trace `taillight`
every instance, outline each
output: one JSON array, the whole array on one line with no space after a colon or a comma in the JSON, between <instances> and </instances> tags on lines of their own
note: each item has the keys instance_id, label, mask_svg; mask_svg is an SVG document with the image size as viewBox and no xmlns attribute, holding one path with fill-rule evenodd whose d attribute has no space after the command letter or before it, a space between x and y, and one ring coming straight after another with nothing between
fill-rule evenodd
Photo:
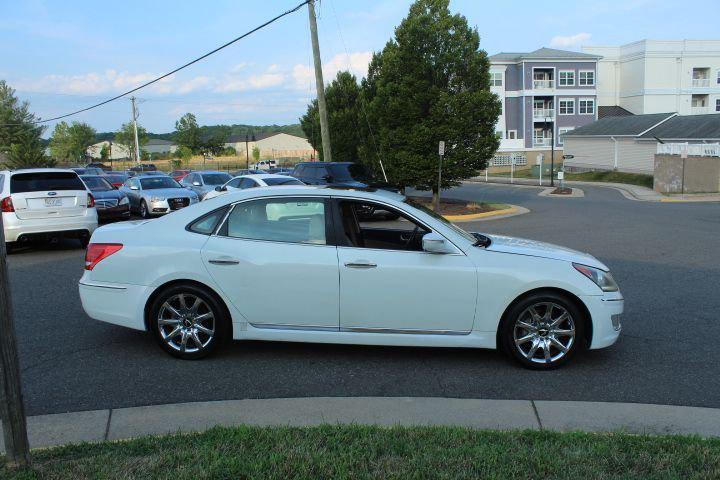
<instances>
[{"instance_id":1,"label":"taillight","mask_svg":"<svg viewBox=\"0 0 720 480\"><path fill-rule=\"evenodd\" d=\"M91 195L93 194L88 193L87 203L87 207L90 208L95 207L95 201L93 196Z\"/></svg>"},{"instance_id":2,"label":"taillight","mask_svg":"<svg viewBox=\"0 0 720 480\"><path fill-rule=\"evenodd\" d=\"M12 199L10 196L3 198L1 202L0 203L0 208L2 212L14 212L15 210L13 204Z\"/></svg>"},{"instance_id":3,"label":"taillight","mask_svg":"<svg viewBox=\"0 0 720 480\"><path fill-rule=\"evenodd\" d=\"M100 243L90 243L87 248L85 259L85 270L92 270L99 262L122 249L123 245L122 244Z\"/></svg>"}]
</instances>

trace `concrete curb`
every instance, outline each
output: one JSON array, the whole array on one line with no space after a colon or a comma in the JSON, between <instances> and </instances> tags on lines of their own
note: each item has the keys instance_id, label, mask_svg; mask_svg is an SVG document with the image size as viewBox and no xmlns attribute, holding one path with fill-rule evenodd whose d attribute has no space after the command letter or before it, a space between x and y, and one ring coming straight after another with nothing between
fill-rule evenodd
<instances>
[{"instance_id":1,"label":"concrete curb","mask_svg":"<svg viewBox=\"0 0 720 480\"><path fill-rule=\"evenodd\" d=\"M530 210L524 207L509 204L510 208L488 212L464 215L446 215L444 218L454 223L481 221L493 220L515 216L525 214L530 212Z\"/></svg>"},{"instance_id":2,"label":"concrete curb","mask_svg":"<svg viewBox=\"0 0 720 480\"><path fill-rule=\"evenodd\" d=\"M28 418L28 434L32 448L43 448L73 443L128 439L141 436L203 431L214 426L252 425L263 426L311 426L323 424L362 424L386 426L401 425L448 425L497 430L534 430L612 432L619 431L640 434L683 434L707 437L720 437L720 409L663 405L599 402L471 399L411 397L318 397L302 398L252 399L172 404L43 415ZM4 443L0 437L0 452L4 452Z\"/></svg>"},{"instance_id":3,"label":"concrete curb","mask_svg":"<svg viewBox=\"0 0 720 480\"><path fill-rule=\"evenodd\" d=\"M584 191L578 188L571 188L572 191L571 194L563 195L559 194L555 194L551 193L556 189L552 187L550 188L546 188L537 195L541 196L553 198L581 198L585 196Z\"/></svg>"}]
</instances>

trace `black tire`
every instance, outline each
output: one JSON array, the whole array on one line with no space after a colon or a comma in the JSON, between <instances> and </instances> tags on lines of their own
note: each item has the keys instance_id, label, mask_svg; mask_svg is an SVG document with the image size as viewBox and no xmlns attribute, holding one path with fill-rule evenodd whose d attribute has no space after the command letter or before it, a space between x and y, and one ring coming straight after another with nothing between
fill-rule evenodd
<instances>
[{"instance_id":1,"label":"black tire","mask_svg":"<svg viewBox=\"0 0 720 480\"><path fill-rule=\"evenodd\" d=\"M148 325L160 347L172 356L187 360L195 360L203 358L215 352L231 336L231 322L221 301L214 293L207 289L191 284L179 284L167 288L154 299L149 309L149 318ZM182 351L181 342L184 333L175 336L169 341L168 331L176 328L171 325L164 325L161 330L159 323L161 313L165 316L168 312L167 308L161 312L167 302L174 303L173 299L180 295L184 295L188 298L197 297L208 307L208 311L212 312L214 320L213 328L214 334L205 345L201 346L194 343L191 336L186 336L188 347L186 351ZM196 334L202 344L209 337L196 330ZM209 324L205 321L204 326L209 329ZM205 313L205 309L201 309L199 312Z\"/></svg>"},{"instance_id":2,"label":"black tire","mask_svg":"<svg viewBox=\"0 0 720 480\"><path fill-rule=\"evenodd\" d=\"M540 292L530 295L513 305L502 320L501 339L503 349L515 360L526 368L536 370L550 370L563 366L575 356L578 351L586 348L585 336L586 316L576 303L567 296L553 292ZM519 320L526 323L528 319L532 319L531 306L538 316L540 328L530 330L518 325ZM561 319L563 308L570 318L562 322L556 327L548 327L552 322ZM552 304L550 314L550 322L546 320L547 309L543 310L543 305ZM551 338L566 347L565 353L554 344ZM531 339L516 345L516 332L519 336L518 341L531 337ZM536 350L532 350L535 340L539 342ZM565 332L557 337L553 332ZM574 330L572 338L567 332ZM549 354L544 353L547 345Z\"/></svg>"},{"instance_id":3,"label":"black tire","mask_svg":"<svg viewBox=\"0 0 720 480\"><path fill-rule=\"evenodd\" d=\"M78 237L78 239L82 249L86 249L90 242L90 235L88 234L83 234Z\"/></svg>"},{"instance_id":4,"label":"black tire","mask_svg":"<svg viewBox=\"0 0 720 480\"><path fill-rule=\"evenodd\" d=\"M150 217L149 209L145 200L141 200L140 206L139 209L139 213L141 217L146 219Z\"/></svg>"}]
</instances>

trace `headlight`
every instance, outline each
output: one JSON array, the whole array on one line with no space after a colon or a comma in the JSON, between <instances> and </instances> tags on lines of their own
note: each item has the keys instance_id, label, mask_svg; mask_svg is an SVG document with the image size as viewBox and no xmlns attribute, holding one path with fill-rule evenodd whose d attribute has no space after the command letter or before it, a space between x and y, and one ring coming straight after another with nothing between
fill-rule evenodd
<instances>
[{"instance_id":1,"label":"headlight","mask_svg":"<svg viewBox=\"0 0 720 480\"><path fill-rule=\"evenodd\" d=\"M129 201L128 197L122 197L118 203L120 205L124 205L129 203Z\"/></svg>"},{"instance_id":2,"label":"headlight","mask_svg":"<svg viewBox=\"0 0 720 480\"><path fill-rule=\"evenodd\" d=\"M151 198L151 202L159 202L163 201L163 198L155 196L154 196L152 197Z\"/></svg>"},{"instance_id":3,"label":"headlight","mask_svg":"<svg viewBox=\"0 0 720 480\"><path fill-rule=\"evenodd\" d=\"M579 264L573 263L573 267L579 272L591 280L604 292L614 292L619 290L619 289L611 274L608 272L595 268Z\"/></svg>"}]
</instances>

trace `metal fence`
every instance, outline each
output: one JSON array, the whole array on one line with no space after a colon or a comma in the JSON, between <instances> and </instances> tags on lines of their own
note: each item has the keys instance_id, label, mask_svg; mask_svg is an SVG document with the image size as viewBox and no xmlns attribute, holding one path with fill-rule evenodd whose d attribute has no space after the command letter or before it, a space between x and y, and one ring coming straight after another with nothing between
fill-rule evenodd
<instances>
[{"instance_id":1,"label":"metal fence","mask_svg":"<svg viewBox=\"0 0 720 480\"><path fill-rule=\"evenodd\" d=\"M489 163L489 167L508 166L527 166L527 158L525 154L514 153L512 154L495 154L493 158Z\"/></svg>"},{"instance_id":2,"label":"metal fence","mask_svg":"<svg viewBox=\"0 0 720 480\"><path fill-rule=\"evenodd\" d=\"M657 144L657 154L674 155L679 155L686 154L689 156L697 156L720 157L720 143L708 144L671 143Z\"/></svg>"}]
</instances>

